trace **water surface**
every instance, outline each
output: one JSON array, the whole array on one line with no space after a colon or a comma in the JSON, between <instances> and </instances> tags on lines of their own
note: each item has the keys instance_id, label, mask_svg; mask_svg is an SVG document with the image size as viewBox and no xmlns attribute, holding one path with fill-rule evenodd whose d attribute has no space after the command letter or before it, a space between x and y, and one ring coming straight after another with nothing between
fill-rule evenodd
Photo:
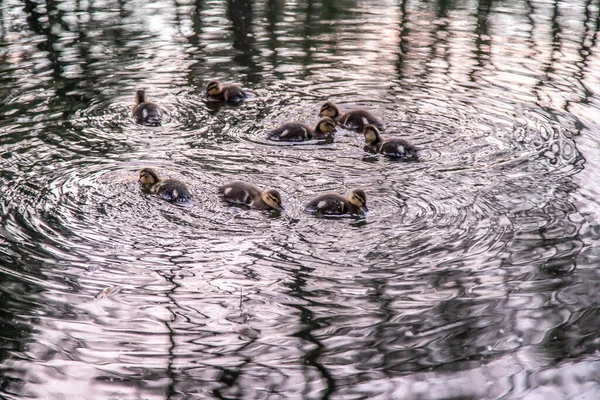
<instances>
[{"instance_id":1,"label":"water surface","mask_svg":"<svg viewBox=\"0 0 600 400\"><path fill-rule=\"evenodd\" d=\"M598 1L299 1L67 1L47 2L1 2L0 13L0 216L0 395L5 398L174 399L192 398L423 399L579 399L600 397L599 218L600 143L599 8ZM364 152L361 134L341 129L332 143L285 146L265 140L265 131L289 120L315 124L321 103L334 99L343 110L365 107L386 121L385 137L403 137L424 149L421 163L396 162ZM217 197L216 186L236 179L281 191L287 211L280 214L229 206ZM319 218L303 213L303 204L321 192L345 193L358 186L366 191L371 212L364 218ZM176 207L139 190L136 173L146 166L187 183L195 197L194 207ZM252 97L238 106L208 107L200 99L207 81L214 79L243 84ZM130 115L135 89L142 87L163 109L162 127L136 125Z\"/></svg>"}]
</instances>

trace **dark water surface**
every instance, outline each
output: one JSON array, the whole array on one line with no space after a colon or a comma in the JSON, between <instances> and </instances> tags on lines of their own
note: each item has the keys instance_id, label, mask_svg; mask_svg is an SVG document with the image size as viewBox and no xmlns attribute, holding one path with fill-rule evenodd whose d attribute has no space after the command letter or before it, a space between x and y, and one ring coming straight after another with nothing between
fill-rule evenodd
<instances>
[{"instance_id":1,"label":"dark water surface","mask_svg":"<svg viewBox=\"0 0 600 400\"><path fill-rule=\"evenodd\" d=\"M282 1L8 1L0 2L0 397L10 399L235 399L600 399L600 200L600 112L599 1ZM265 141L264 131L288 120L316 123L319 106L330 98L346 110L364 106L388 123L384 135L404 137L424 149L422 163L395 162L363 152L362 135L341 129L332 143L285 146ZM215 187L230 180L242 180L281 191L287 211L280 215L228 206L218 199ZM370 212L365 218L323 219L302 213L302 204L324 191L343 193L357 186L366 190ZM145 165L186 182L196 197L194 207L176 207L140 191L136 174ZM208 107L200 100L207 81L214 78L243 84L253 96L240 106ZM142 87L163 108L163 127L135 125L130 115L134 89Z\"/></svg>"}]
</instances>

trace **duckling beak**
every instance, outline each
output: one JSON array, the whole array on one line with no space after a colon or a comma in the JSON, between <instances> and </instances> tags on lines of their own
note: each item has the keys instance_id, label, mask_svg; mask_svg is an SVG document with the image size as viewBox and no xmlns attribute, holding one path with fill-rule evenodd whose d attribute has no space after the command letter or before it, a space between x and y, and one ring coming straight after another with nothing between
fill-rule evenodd
<instances>
[{"instance_id":1,"label":"duckling beak","mask_svg":"<svg viewBox=\"0 0 600 400\"><path fill-rule=\"evenodd\" d=\"M286 210L284 206L280 204L278 208L279 211L284 211Z\"/></svg>"},{"instance_id":2,"label":"duckling beak","mask_svg":"<svg viewBox=\"0 0 600 400\"><path fill-rule=\"evenodd\" d=\"M364 213L367 213L369 211L367 206L366 205L366 204L362 206L361 209Z\"/></svg>"}]
</instances>

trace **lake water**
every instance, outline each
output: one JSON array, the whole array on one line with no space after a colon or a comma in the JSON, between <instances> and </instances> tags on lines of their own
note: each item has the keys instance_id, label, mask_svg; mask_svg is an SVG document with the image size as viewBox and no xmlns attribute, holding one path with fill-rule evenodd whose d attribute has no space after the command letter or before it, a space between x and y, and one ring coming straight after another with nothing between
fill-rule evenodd
<instances>
[{"instance_id":1,"label":"lake water","mask_svg":"<svg viewBox=\"0 0 600 400\"><path fill-rule=\"evenodd\" d=\"M14 399L600 399L600 151L600 6L598 1L442 1L339 0L333 1L137 1L7 1L0 6L0 398ZM265 131L289 120L315 124L322 102L335 100L343 110L366 108L386 122L384 137L403 137L423 149L422 162L398 162L364 152L362 135L341 129L333 142L286 146L265 140ZM286 210L280 214L231 206L218 199L217 186L237 179L280 190ZM304 203L324 192L346 193L354 187L366 190L370 212L363 218L321 218L302 212ZM136 178L143 166L186 182L195 196L193 207L179 207L142 192ZM239 106L207 107L200 98L209 79L241 83L252 95ZM161 127L137 126L130 115L136 88L144 88L165 116Z\"/></svg>"}]
</instances>

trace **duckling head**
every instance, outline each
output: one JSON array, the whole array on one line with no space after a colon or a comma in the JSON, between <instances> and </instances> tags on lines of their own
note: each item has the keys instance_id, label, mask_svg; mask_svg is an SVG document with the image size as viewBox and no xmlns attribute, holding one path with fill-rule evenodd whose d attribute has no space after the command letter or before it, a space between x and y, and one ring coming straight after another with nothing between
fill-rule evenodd
<instances>
[{"instance_id":1,"label":"duckling head","mask_svg":"<svg viewBox=\"0 0 600 400\"><path fill-rule=\"evenodd\" d=\"M366 205L367 198L365 192L361 189L353 189L350 193L348 199L349 202L353 205L357 207L362 211L364 212L368 211L368 209Z\"/></svg>"},{"instance_id":2,"label":"duckling head","mask_svg":"<svg viewBox=\"0 0 600 400\"><path fill-rule=\"evenodd\" d=\"M363 130L363 134L365 138L366 143L370 145L372 145L380 141L381 140L380 133L377 127L374 125L369 124L369 125L364 126Z\"/></svg>"},{"instance_id":3,"label":"duckling head","mask_svg":"<svg viewBox=\"0 0 600 400\"><path fill-rule=\"evenodd\" d=\"M328 101L322 105L320 109L319 116L322 117L328 117L334 120L336 120L340 115L340 111L338 107L332 102Z\"/></svg>"},{"instance_id":4,"label":"duckling head","mask_svg":"<svg viewBox=\"0 0 600 400\"><path fill-rule=\"evenodd\" d=\"M146 96L145 89L139 89L136 91L135 98L136 104L138 104L142 103L146 101Z\"/></svg>"},{"instance_id":5,"label":"duckling head","mask_svg":"<svg viewBox=\"0 0 600 400\"><path fill-rule=\"evenodd\" d=\"M151 168L145 168L140 171L139 176L139 182L143 184L144 185L153 185L159 182L159 178L156 172Z\"/></svg>"},{"instance_id":6,"label":"duckling head","mask_svg":"<svg viewBox=\"0 0 600 400\"><path fill-rule=\"evenodd\" d=\"M262 197L263 202L273 209L283 210L284 208L282 205L282 200L280 195L278 191L273 189L268 189L263 192L261 197Z\"/></svg>"},{"instance_id":7,"label":"duckling head","mask_svg":"<svg viewBox=\"0 0 600 400\"><path fill-rule=\"evenodd\" d=\"M209 96L214 96L218 95L221 91L221 85L219 81L213 80L215 81L211 81L207 84L206 91Z\"/></svg>"},{"instance_id":8,"label":"duckling head","mask_svg":"<svg viewBox=\"0 0 600 400\"><path fill-rule=\"evenodd\" d=\"M317 126L319 131L329 134L336 132L336 128L335 123L332 119L328 117L324 117L319 120Z\"/></svg>"}]
</instances>

